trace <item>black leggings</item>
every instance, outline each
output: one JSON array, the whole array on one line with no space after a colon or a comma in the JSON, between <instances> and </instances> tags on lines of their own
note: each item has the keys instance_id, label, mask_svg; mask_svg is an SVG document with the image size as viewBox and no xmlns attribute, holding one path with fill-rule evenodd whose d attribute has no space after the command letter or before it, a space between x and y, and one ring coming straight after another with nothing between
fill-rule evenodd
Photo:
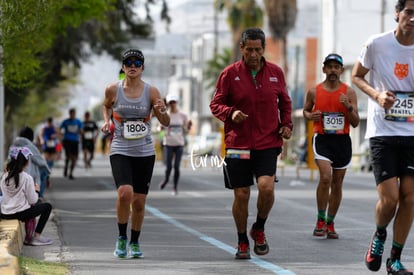
<instances>
[{"instance_id":1,"label":"black leggings","mask_svg":"<svg viewBox=\"0 0 414 275\"><path fill-rule=\"evenodd\" d=\"M1 218L4 219L17 219L24 222L25 221L29 219L35 218L40 215L35 231L35 233L37 233L41 234L49 218L52 208L51 204L47 202L43 203L39 203L24 211L12 214L4 215L6 214L1 214Z\"/></svg>"}]
</instances>

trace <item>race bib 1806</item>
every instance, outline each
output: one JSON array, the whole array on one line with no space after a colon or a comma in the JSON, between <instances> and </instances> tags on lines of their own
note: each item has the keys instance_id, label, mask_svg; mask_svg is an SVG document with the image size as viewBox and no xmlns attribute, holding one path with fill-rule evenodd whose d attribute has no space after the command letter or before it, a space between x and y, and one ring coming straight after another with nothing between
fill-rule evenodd
<instances>
[{"instance_id":1,"label":"race bib 1806","mask_svg":"<svg viewBox=\"0 0 414 275\"><path fill-rule=\"evenodd\" d=\"M396 96L396 100L394 104L390 109L386 110L385 117L386 120L394 121L399 122L414 122L414 92L405 92L395 91L394 93Z\"/></svg>"},{"instance_id":2,"label":"race bib 1806","mask_svg":"<svg viewBox=\"0 0 414 275\"><path fill-rule=\"evenodd\" d=\"M149 129L145 123L141 120L126 120L122 122L122 134L125 139L139 139L144 137L149 133Z\"/></svg>"},{"instance_id":3,"label":"race bib 1806","mask_svg":"<svg viewBox=\"0 0 414 275\"><path fill-rule=\"evenodd\" d=\"M323 123L323 127L324 133L329 134L333 134L342 133L344 129L345 122L345 118L344 113L340 112L323 112L322 115Z\"/></svg>"}]
</instances>

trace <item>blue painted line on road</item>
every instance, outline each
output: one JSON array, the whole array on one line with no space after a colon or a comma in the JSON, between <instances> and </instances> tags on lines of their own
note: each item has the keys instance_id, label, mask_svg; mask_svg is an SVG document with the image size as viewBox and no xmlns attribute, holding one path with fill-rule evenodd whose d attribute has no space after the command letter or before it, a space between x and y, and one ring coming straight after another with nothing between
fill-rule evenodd
<instances>
[{"instance_id":1,"label":"blue painted line on road","mask_svg":"<svg viewBox=\"0 0 414 275\"><path fill-rule=\"evenodd\" d=\"M236 250L232 247L214 238L208 236L188 226L163 213L156 208L146 205L146 209L153 215L191 234L198 237L204 241L233 255L235 254ZM249 261L264 269L266 269L276 274L281 275L296 275L291 271L290 271L266 261L256 257L252 256L252 257Z\"/></svg>"}]
</instances>

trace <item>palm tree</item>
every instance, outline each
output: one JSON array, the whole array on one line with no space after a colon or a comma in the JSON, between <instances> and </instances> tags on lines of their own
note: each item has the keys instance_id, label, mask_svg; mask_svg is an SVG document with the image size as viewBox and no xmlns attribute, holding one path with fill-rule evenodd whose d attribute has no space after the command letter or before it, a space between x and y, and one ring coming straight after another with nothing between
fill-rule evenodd
<instances>
[{"instance_id":1,"label":"palm tree","mask_svg":"<svg viewBox=\"0 0 414 275\"><path fill-rule=\"evenodd\" d=\"M263 0L265 5L265 9L268 17L268 25L270 29L272 38L276 41L281 41L281 46L282 66L286 75L288 73L287 50L287 37L288 33L294 26L296 21L297 9L297 0Z\"/></svg>"},{"instance_id":2,"label":"palm tree","mask_svg":"<svg viewBox=\"0 0 414 275\"><path fill-rule=\"evenodd\" d=\"M250 27L263 27L263 12L261 8L257 4L255 0L215 0L214 5L215 9L219 11L227 10L228 14L227 22L230 28L232 35L233 53L232 57L232 61L237 61L240 57L239 46L241 34L245 28Z\"/></svg>"},{"instance_id":3,"label":"palm tree","mask_svg":"<svg viewBox=\"0 0 414 275\"><path fill-rule=\"evenodd\" d=\"M206 82L206 87L209 88L214 88L215 85L217 80L218 75L220 74L223 69L231 63L232 54L232 50L229 48L225 48L222 54L216 54L212 59L208 61L206 68L204 72L204 78Z\"/></svg>"}]
</instances>

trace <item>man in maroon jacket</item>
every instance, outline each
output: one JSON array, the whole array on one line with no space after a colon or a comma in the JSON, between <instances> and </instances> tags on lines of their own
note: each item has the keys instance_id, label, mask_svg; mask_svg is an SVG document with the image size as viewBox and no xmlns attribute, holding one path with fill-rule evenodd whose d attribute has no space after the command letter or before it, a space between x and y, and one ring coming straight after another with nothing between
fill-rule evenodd
<instances>
[{"instance_id":1,"label":"man in maroon jacket","mask_svg":"<svg viewBox=\"0 0 414 275\"><path fill-rule=\"evenodd\" d=\"M250 249L247 234L248 207L250 195L250 186L254 184L253 176L256 178L258 191L257 212L257 218L250 231L250 235L254 241L254 252L258 255L264 255L268 253L269 249L264 232L264 225L274 202L274 180L277 157L282 150L283 138L290 138L293 126L291 117L292 107L291 100L287 92L284 74L278 65L267 62L263 56L265 45L265 33L259 28L249 28L242 33L240 47L242 59L230 65L223 70L218 79L214 96L210 104L210 108L213 115L224 122L226 153L225 159L224 174L225 188L233 189L234 197L232 210L238 234L238 244L236 259L250 259Z\"/></svg>"}]
</instances>

